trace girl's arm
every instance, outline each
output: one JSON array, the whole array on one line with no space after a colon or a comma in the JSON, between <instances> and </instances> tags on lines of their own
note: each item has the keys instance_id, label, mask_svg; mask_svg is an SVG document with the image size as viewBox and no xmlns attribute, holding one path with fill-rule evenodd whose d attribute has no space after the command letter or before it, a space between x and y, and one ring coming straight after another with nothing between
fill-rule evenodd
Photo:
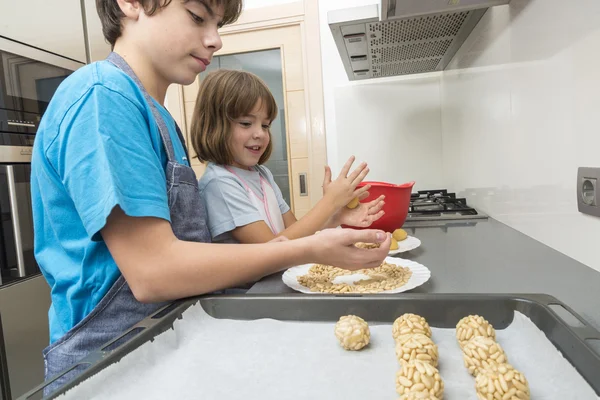
<instances>
[{"instance_id":1,"label":"girl's arm","mask_svg":"<svg viewBox=\"0 0 600 400\"><path fill-rule=\"evenodd\" d=\"M283 215L285 228L279 235L291 239L295 239L311 235L317 231L323 229L331 218L335 214L355 197L361 197L369 189L368 185L356 190L357 185L365 178L369 171L365 163L361 163L353 172L349 173L355 158L351 156L335 181L331 181L331 175L326 176L324 184L328 185L327 190L317 204L304 216L298 221L290 211ZM264 243L272 240L275 236L264 221L258 221L232 230L232 235L239 243Z\"/></svg>"}]
</instances>

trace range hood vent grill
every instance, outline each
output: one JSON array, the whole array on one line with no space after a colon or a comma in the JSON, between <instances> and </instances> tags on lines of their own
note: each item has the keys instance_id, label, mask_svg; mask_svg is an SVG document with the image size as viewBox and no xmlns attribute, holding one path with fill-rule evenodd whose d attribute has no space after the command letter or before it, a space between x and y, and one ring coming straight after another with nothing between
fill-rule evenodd
<instances>
[{"instance_id":1,"label":"range hood vent grill","mask_svg":"<svg viewBox=\"0 0 600 400\"><path fill-rule=\"evenodd\" d=\"M374 5L334 11L329 13L329 24L347 73L350 80L363 79L440 71L444 69L476 25L491 5L507 4L509 0L498 0L483 2L478 6L477 1L471 0L471 9L460 8L455 11L448 11L448 2L444 7L444 12L431 12L426 14L405 16L392 14L397 7L388 8L386 15L389 19L380 20L378 6ZM424 3L414 3L424 7Z\"/></svg>"}]
</instances>

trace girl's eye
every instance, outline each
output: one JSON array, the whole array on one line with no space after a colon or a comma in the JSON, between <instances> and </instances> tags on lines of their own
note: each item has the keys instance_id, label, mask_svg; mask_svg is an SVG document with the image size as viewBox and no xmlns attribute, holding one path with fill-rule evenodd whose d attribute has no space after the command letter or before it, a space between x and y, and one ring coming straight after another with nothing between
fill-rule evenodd
<instances>
[{"instance_id":1,"label":"girl's eye","mask_svg":"<svg viewBox=\"0 0 600 400\"><path fill-rule=\"evenodd\" d=\"M263 129L269 129L270 127L270 125L262 125Z\"/></svg>"},{"instance_id":2,"label":"girl's eye","mask_svg":"<svg viewBox=\"0 0 600 400\"><path fill-rule=\"evenodd\" d=\"M188 11L188 12L195 23L200 24L204 22L203 18L202 18L195 14L190 11Z\"/></svg>"},{"instance_id":3,"label":"girl's eye","mask_svg":"<svg viewBox=\"0 0 600 400\"><path fill-rule=\"evenodd\" d=\"M243 121L239 123L244 127L250 127L252 124L250 122L246 122Z\"/></svg>"}]
</instances>

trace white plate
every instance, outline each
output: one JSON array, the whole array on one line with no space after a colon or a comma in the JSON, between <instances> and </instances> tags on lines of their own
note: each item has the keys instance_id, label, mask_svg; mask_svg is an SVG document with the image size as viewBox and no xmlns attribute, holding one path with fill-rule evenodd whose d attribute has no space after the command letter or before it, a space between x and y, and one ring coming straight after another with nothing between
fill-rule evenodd
<instances>
[{"instance_id":1,"label":"white plate","mask_svg":"<svg viewBox=\"0 0 600 400\"><path fill-rule=\"evenodd\" d=\"M398 243L399 248L395 250L390 250L389 255L393 255L404 252L412 250L420 246L421 242L418 238L410 236L406 236L408 237L404 240L399 242Z\"/></svg>"},{"instance_id":2,"label":"white plate","mask_svg":"<svg viewBox=\"0 0 600 400\"><path fill-rule=\"evenodd\" d=\"M412 272L412 276L406 284L398 288L383 291L378 293L386 294L393 293L399 293L413 289L421 285L429 280L431 273L429 269L423 265L410 260L393 257L386 257L385 261L386 263L409 268ZM309 270L314 264L311 263L293 267L285 271L282 277L283 282L289 287L300 292L310 294L317 294L320 292L313 292L308 288L302 285L298 282L297 278L308 274ZM356 273L356 274L342 276L334 278L334 283L345 283L352 284L358 280L365 279L365 275Z\"/></svg>"}]
</instances>

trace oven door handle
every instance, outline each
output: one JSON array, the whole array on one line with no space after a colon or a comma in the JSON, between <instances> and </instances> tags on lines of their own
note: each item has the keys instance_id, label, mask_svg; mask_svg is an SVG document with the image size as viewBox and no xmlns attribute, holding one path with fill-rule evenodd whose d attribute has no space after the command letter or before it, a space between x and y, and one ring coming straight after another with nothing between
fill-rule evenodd
<instances>
[{"instance_id":1,"label":"oven door handle","mask_svg":"<svg viewBox=\"0 0 600 400\"><path fill-rule=\"evenodd\" d=\"M19 277L26 277L26 272L24 258L23 246L21 234L21 225L19 215L19 208L17 195L14 168L13 164L5 166L7 179L9 200L13 230L17 263L17 272Z\"/></svg>"}]
</instances>

